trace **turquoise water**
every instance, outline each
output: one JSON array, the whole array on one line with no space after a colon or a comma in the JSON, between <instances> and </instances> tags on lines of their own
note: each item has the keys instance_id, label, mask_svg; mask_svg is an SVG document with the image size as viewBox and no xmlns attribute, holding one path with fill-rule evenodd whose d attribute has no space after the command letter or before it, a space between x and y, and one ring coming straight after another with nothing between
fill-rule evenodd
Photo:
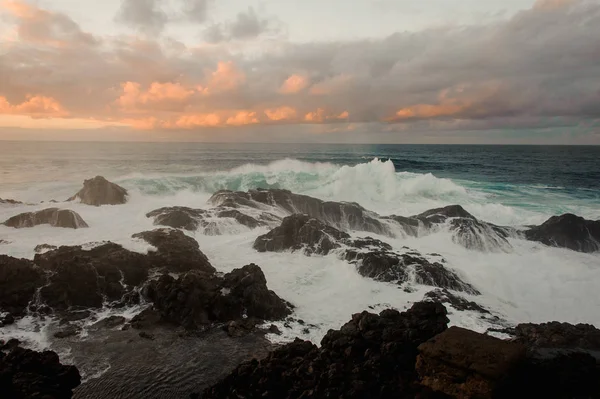
<instances>
[{"instance_id":1,"label":"turquoise water","mask_svg":"<svg viewBox=\"0 0 600 399\"><path fill-rule=\"evenodd\" d=\"M213 192L219 189L245 190L253 188L283 188L331 199L356 201L384 212L407 212L419 210L419 203L429 206L453 203L469 206L482 217L500 222L537 222L550 215L571 212L593 219L600 219L600 146L486 146L440 145L352 145L156 143L0 142L0 196L30 201L38 201L71 193L86 178L103 175L145 195L167 195L180 191ZM377 157L381 162L370 162Z\"/></svg>"}]
</instances>

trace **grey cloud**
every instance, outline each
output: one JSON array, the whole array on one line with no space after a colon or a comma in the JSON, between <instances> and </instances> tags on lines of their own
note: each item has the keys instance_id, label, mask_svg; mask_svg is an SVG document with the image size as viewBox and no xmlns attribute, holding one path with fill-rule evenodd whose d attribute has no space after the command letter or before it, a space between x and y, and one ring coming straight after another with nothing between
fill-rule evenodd
<instances>
[{"instance_id":1,"label":"grey cloud","mask_svg":"<svg viewBox=\"0 0 600 399\"><path fill-rule=\"evenodd\" d=\"M276 34L282 29L278 21L272 18L262 17L251 6L247 11L239 12L234 21L213 24L206 29L204 36L205 40L213 44L226 41L239 40L247 40L254 39L264 34L269 33Z\"/></svg>"},{"instance_id":2,"label":"grey cloud","mask_svg":"<svg viewBox=\"0 0 600 399\"><path fill-rule=\"evenodd\" d=\"M22 98L27 94L42 94L55 97L75 115L104 116L118 115L112 104L122 91L121 84L127 81L139 82L144 88L152 82L181 82L191 87L201 86L220 61L230 61L247 76L245 82L236 92L193 98L192 108L204 112L211 109L240 109L259 110L284 106L296 108L301 116L320 107L335 115L348 110L350 123L384 123L392 135L404 130L431 131L494 129L500 127L525 128L596 126L600 113L600 3L579 1L570 6L526 10L506 20L487 25L433 29L415 33L398 33L383 39L299 44L279 42L250 57L232 52L227 45L192 48L124 37L114 41L104 40L105 46L90 46L76 50L67 48L47 49L16 45L9 48L0 57L0 92L11 98ZM293 94L282 94L279 89L285 80L293 74L303 75L310 83L306 89ZM233 30L229 24L227 29L213 32L221 42L231 37ZM320 94L310 94L316 85L331 91ZM238 36L257 31L249 28L236 31Z\"/></svg>"},{"instance_id":3,"label":"grey cloud","mask_svg":"<svg viewBox=\"0 0 600 399\"><path fill-rule=\"evenodd\" d=\"M169 16L161 7L162 0L122 0L121 6L116 17L116 21L134 28L149 34L158 34L162 32L169 20Z\"/></svg>"},{"instance_id":4,"label":"grey cloud","mask_svg":"<svg viewBox=\"0 0 600 399\"><path fill-rule=\"evenodd\" d=\"M183 0L183 9L184 17L188 20L194 22L200 23L204 23L207 19L208 11L209 7L213 2L213 0Z\"/></svg>"}]
</instances>

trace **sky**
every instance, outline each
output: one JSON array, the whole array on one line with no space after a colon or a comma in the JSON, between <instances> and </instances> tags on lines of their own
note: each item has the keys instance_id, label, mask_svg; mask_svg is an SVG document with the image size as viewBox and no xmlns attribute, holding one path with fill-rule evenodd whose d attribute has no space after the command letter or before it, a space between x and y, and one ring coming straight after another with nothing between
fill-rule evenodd
<instances>
[{"instance_id":1,"label":"sky","mask_svg":"<svg viewBox=\"0 0 600 399\"><path fill-rule=\"evenodd\" d=\"M600 0L243 0L0 0L0 140L67 140L265 142L565 144L600 144Z\"/></svg>"}]
</instances>

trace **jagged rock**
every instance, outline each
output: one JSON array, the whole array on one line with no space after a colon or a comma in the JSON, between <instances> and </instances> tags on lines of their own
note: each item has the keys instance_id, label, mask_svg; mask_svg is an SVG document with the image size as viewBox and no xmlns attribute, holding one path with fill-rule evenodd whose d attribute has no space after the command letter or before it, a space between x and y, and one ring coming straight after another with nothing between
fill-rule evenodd
<instances>
[{"instance_id":1,"label":"jagged rock","mask_svg":"<svg viewBox=\"0 0 600 399\"><path fill-rule=\"evenodd\" d=\"M128 193L126 189L116 184L110 182L101 176L97 176L94 178L86 180L85 179L83 188L67 201L71 201L79 199L82 203L95 206L106 205L112 205L123 204L127 202L127 197Z\"/></svg>"},{"instance_id":2,"label":"jagged rock","mask_svg":"<svg viewBox=\"0 0 600 399\"><path fill-rule=\"evenodd\" d=\"M45 244L39 244L41 245L37 245L34 250L36 254L37 253L42 253L58 249L58 247L53 245Z\"/></svg>"},{"instance_id":3,"label":"jagged rock","mask_svg":"<svg viewBox=\"0 0 600 399\"><path fill-rule=\"evenodd\" d=\"M86 250L79 246L64 246L55 250L35 255L34 262L41 267L54 273L49 278L49 284L40 291L42 299L50 306L65 309L71 306L98 307L102 306L103 296L112 301L120 300L127 293L147 279L151 263L147 256L127 250L121 246L113 243L108 243Z\"/></svg>"},{"instance_id":4,"label":"jagged rock","mask_svg":"<svg viewBox=\"0 0 600 399\"><path fill-rule=\"evenodd\" d=\"M148 284L144 292L147 297L154 302L154 306L165 320L181 325L190 330L202 329L215 322L223 322L251 317L266 320L275 320L283 318L291 313L288 304L267 288L265 276L258 266L251 264L240 269L236 269L222 277L207 273L198 271L189 272L177 279L169 275L164 275Z\"/></svg>"},{"instance_id":5,"label":"jagged rock","mask_svg":"<svg viewBox=\"0 0 600 399\"><path fill-rule=\"evenodd\" d=\"M72 397L73 391L81 382L81 377L76 367L62 365L57 354L51 351L37 352L19 347L14 342L0 347L0 391L3 398L12 399L41 398L67 399Z\"/></svg>"},{"instance_id":6,"label":"jagged rock","mask_svg":"<svg viewBox=\"0 0 600 399\"><path fill-rule=\"evenodd\" d=\"M4 222L4 225L16 228L26 228L33 227L38 225L47 224L54 227L71 228L76 229L89 227L79 214L71 210L68 210L56 208L50 208L39 211L19 214L10 218Z\"/></svg>"},{"instance_id":7,"label":"jagged rock","mask_svg":"<svg viewBox=\"0 0 600 399\"><path fill-rule=\"evenodd\" d=\"M19 259L4 255L0 255L0 311L8 312L14 316L21 316L25 311L29 302L32 300L37 289L45 283L45 279L43 271L39 268L35 266L33 262L25 259Z\"/></svg>"},{"instance_id":8,"label":"jagged rock","mask_svg":"<svg viewBox=\"0 0 600 399\"><path fill-rule=\"evenodd\" d=\"M262 226L266 225L265 221L260 221L235 209L228 209L222 210L215 215L220 218L231 218L236 220L240 224L252 229Z\"/></svg>"},{"instance_id":9,"label":"jagged rock","mask_svg":"<svg viewBox=\"0 0 600 399\"><path fill-rule=\"evenodd\" d=\"M574 325L566 323L551 322L542 324L533 324L529 323L517 325L510 333L515 335L517 341L521 342L531 348L560 348L583 349L587 350L600 351L600 330L591 325L585 324L580 324Z\"/></svg>"},{"instance_id":10,"label":"jagged rock","mask_svg":"<svg viewBox=\"0 0 600 399\"><path fill-rule=\"evenodd\" d=\"M105 318L97 322L92 325L92 328L99 329L110 329L115 328L125 323L126 320L125 317L119 316L111 316L107 318Z\"/></svg>"},{"instance_id":11,"label":"jagged rock","mask_svg":"<svg viewBox=\"0 0 600 399\"><path fill-rule=\"evenodd\" d=\"M457 398L490 398L497 397L498 393L504 389L506 376L515 368L524 361L526 352L525 347L517 343L509 342L457 327L452 327L419 346L419 353L416 364L416 370L421 380L421 384L432 389Z\"/></svg>"},{"instance_id":12,"label":"jagged rock","mask_svg":"<svg viewBox=\"0 0 600 399\"><path fill-rule=\"evenodd\" d=\"M560 216L554 216L541 225L531 228L523 233L528 240L540 242L546 245L556 247L567 248L576 251L590 253L600 251L600 221L587 220L581 217L571 214L567 214Z\"/></svg>"},{"instance_id":13,"label":"jagged rock","mask_svg":"<svg viewBox=\"0 0 600 399\"><path fill-rule=\"evenodd\" d=\"M477 312L483 314L490 314L489 310L474 302L461 297L452 293L446 289L436 289L425 294L424 300L438 302L443 304L448 305L455 309L459 311L472 311Z\"/></svg>"},{"instance_id":14,"label":"jagged rock","mask_svg":"<svg viewBox=\"0 0 600 399\"><path fill-rule=\"evenodd\" d=\"M145 215L149 218L154 216L154 224L166 226L174 228L181 228L187 230L193 231L197 230L200 224L200 221L206 213L206 211L199 209L194 209L187 207L165 207L150 212Z\"/></svg>"},{"instance_id":15,"label":"jagged rock","mask_svg":"<svg viewBox=\"0 0 600 399\"><path fill-rule=\"evenodd\" d=\"M432 303L419 303L403 314L393 310L387 310L378 315L365 312L356 315L339 330L330 330L323 339L319 348L310 342L298 339L271 352L266 358L243 363L222 381L204 391L202 398L231 398L235 397L256 398L409 398L429 398L438 397L429 390L414 383L416 379L414 368L418 345L445 330L447 321L444 306Z\"/></svg>"},{"instance_id":16,"label":"jagged rock","mask_svg":"<svg viewBox=\"0 0 600 399\"><path fill-rule=\"evenodd\" d=\"M353 230L364 231L387 235L392 234L388 227L378 220L378 215L365 209L358 204L345 202L327 202L304 195L295 194L287 190L273 189L259 189L246 192L236 192L225 190L216 192L209 201L213 205L232 208L247 207L258 209L265 209L265 205L275 208L279 211L283 211L289 214L304 214L342 230Z\"/></svg>"},{"instance_id":17,"label":"jagged rock","mask_svg":"<svg viewBox=\"0 0 600 399\"><path fill-rule=\"evenodd\" d=\"M158 249L156 252L149 252L149 256L154 267L162 268L171 272L185 272L193 270L203 271L209 273L213 273L217 270L210 263L207 257L200 251L198 242L193 238L186 235L181 230L167 229L158 229L154 230L135 234L132 237L142 239Z\"/></svg>"},{"instance_id":18,"label":"jagged rock","mask_svg":"<svg viewBox=\"0 0 600 399\"><path fill-rule=\"evenodd\" d=\"M132 328L137 329L150 329L161 323L161 314L157 310L150 306L132 318L130 323Z\"/></svg>"},{"instance_id":19,"label":"jagged rock","mask_svg":"<svg viewBox=\"0 0 600 399\"><path fill-rule=\"evenodd\" d=\"M279 252L289 250L302 250L308 255L315 253L325 255L332 250L340 247L339 241L345 239L350 239L349 235L335 228L325 224L318 220L302 214L294 214L283 219L281 225L272 230L267 234L260 236L256 239L253 248L260 252Z\"/></svg>"},{"instance_id":20,"label":"jagged rock","mask_svg":"<svg viewBox=\"0 0 600 399\"><path fill-rule=\"evenodd\" d=\"M0 205L16 205L23 204L23 202L18 201L11 199L4 199L0 198Z\"/></svg>"},{"instance_id":21,"label":"jagged rock","mask_svg":"<svg viewBox=\"0 0 600 399\"><path fill-rule=\"evenodd\" d=\"M418 215L411 217L421 221L427 224L438 224L443 223L452 218L461 218L473 220L476 220L476 218L468 212L460 205L452 205L447 207L432 209L424 212Z\"/></svg>"},{"instance_id":22,"label":"jagged rock","mask_svg":"<svg viewBox=\"0 0 600 399\"><path fill-rule=\"evenodd\" d=\"M6 314L0 314L0 328L6 326L13 324L15 321L15 319L13 315L9 313L4 313Z\"/></svg>"},{"instance_id":23,"label":"jagged rock","mask_svg":"<svg viewBox=\"0 0 600 399\"><path fill-rule=\"evenodd\" d=\"M60 339L67 338L79 334L80 330L80 328L74 325L67 325L60 330L54 333L53 336Z\"/></svg>"}]
</instances>

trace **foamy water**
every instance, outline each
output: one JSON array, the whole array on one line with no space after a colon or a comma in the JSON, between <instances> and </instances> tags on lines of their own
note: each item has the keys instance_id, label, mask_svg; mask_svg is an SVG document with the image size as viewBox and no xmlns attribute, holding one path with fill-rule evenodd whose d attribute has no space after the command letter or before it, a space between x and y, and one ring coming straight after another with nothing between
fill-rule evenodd
<instances>
[{"instance_id":1,"label":"foamy water","mask_svg":"<svg viewBox=\"0 0 600 399\"><path fill-rule=\"evenodd\" d=\"M77 230L53 228L46 226L17 230L0 225L0 238L11 242L0 246L0 253L32 259L37 244L78 245L93 242L112 241L134 251L147 252L149 244L131 238L132 234L155 228L145 213L164 206L187 206L195 208L208 208L207 199L218 189L246 190L258 187L281 188L327 200L356 202L382 215L394 214L408 216L433 208L457 204L484 221L517 227L541 223L554 214L572 212L591 219L600 219L600 210L595 204L566 196L544 196L544 207L536 199L545 191L543 187L514 185L503 190L478 183L438 177L428 173L397 172L392 161L375 159L355 166L342 166L327 162L312 163L290 159L284 159L264 165L248 164L228 170L173 174L157 173L125 175L111 179L129 190L130 200L126 205L95 207L67 202L51 205L77 211L91 227ZM449 232L442 231L419 238L401 238L377 237L397 247L407 246L424 253L438 253L446 259L447 265L481 292L481 296L468 298L487 307L507 323L559 321L592 323L600 327L600 297L596 294L600 283L600 255L579 253L516 239L510 239L513 249L505 254L472 251L454 243ZM257 263L266 275L269 288L296 306L294 317L305 321L305 325L293 322L288 329L279 322L283 335L271 339L288 340L299 337L319 342L328 329L340 327L354 313L364 310L378 311L388 307L403 309L422 298L432 287L415 286L413 292L406 292L393 284L378 282L360 276L353 266L331 255L307 257L300 253L259 253L252 249L253 240L267 229L251 230L234 224L223 236L212 236L187 232L198 241L201 249L219 271L226 272L250 263ZM52 183L16 186L0 195L29 202L67 198L77 191L82 182L65 180ZM26 318L11 327L0 329L0 338L13 336L26 339L39 348L48 345L48 323ZM489 322L470 312L450 314L451 323L482 331L489 327ZM0 221L17 214L46 208L48 204L0 206ZM112 315L113 311L103 310L99 317Z\"/></svg>"}]
</instances>

